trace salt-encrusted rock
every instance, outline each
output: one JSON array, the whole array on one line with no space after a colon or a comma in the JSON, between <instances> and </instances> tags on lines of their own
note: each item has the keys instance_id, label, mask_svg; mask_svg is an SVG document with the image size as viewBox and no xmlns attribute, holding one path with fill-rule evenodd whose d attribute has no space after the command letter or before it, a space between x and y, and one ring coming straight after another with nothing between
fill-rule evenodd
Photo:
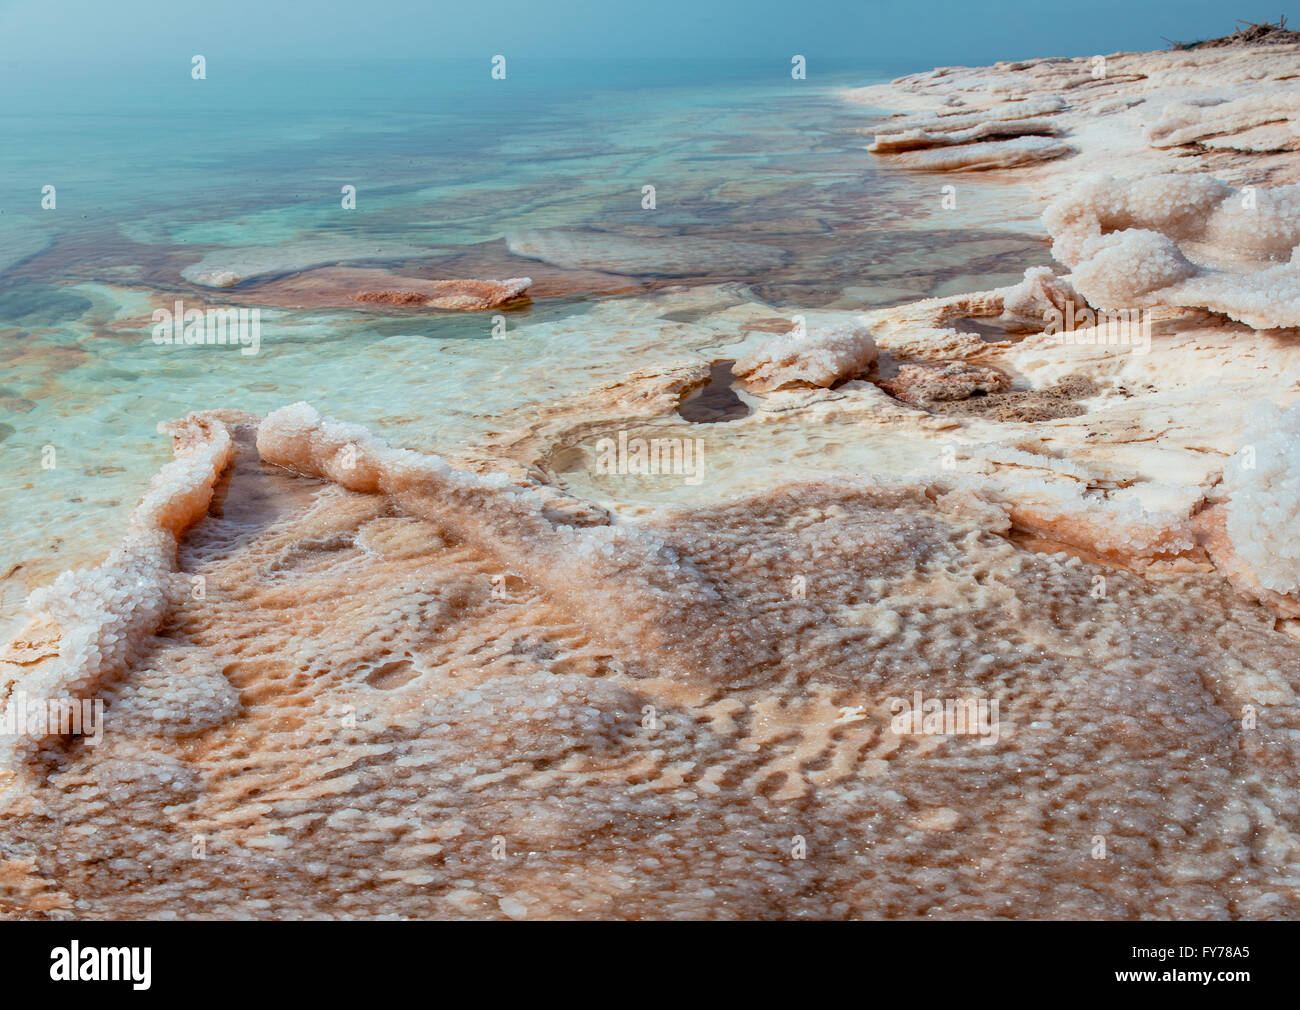
<instances>
[{"instance_id":1,"label":"salt-encrusted rock","mask_svg":"<svg viewBox=\"0 0 1300 1010\"><path fill-rule=\"evenodd\" d=\"M962 400L974 395L1000 392L1010 388L1010 378L999 369L962 362L939 362L935 363L909 363L900 365L895 376L879 382L879 386L896 398L914 406L920 406L934 402Z\"/></svg>"},{"instance_id":2,"label":"salt-encrusted rock","mask_svg":"<svg viewBox=\"0 0 1300 1010\"><path fill-rule=\"evenodd\" d=\"M533 282L530 277L499 280L481 280L465 279L424 281L415 279L398 281L400 286L360 292L351 296L353 301L365 304L432 308L463 311L484 310L497 307L521 297Z\"/></svg>"},{"instance_id":3,"label":"salt-encrusted rock","mask_svg":"<svg viewBox=\"0 0 1300 1010\"><path fill-rule=\"evenodd\" d=\"M876 347L869 330L861 327L835 326L806 330L796 329L773 338L735 362L731 371L757 393L799 384L827 387L865 371L876 358Z\"/></svg>"},{"instance_id":4,"label":"salt-encrusted rock","mask_svg":"<svg viewBox=\"0 0 1300 1010\"><path fill-rule=\"evenodd\" d=\"M888 165L911 170L944 172L965 171L978 171L1018 167L1059 158L1075 152L1075 148L1065 143L1042 136L1015 136L1009 140L969 143L951 146L939 146L921 150L905 150L890 157Z\"/></svg>"},{"instance_id":5,"label":"salt-encrusted rock","mask_svg":"<svg viewBox=\"0 0 1300 1010\"><path fill-rule=\"evenodd\" d=\"M889 154L938 147L954 146L992 138L1005 138L1027 136L1055 136L1059 131L1050 121L1038 119L983 121L964 130L938 130L912 129L877 134L872 144L867 149L873 153Z\"/></svg>"},{"instance_id":6,"label":"salt-encrusted rock","mask_svg":"<svg viewBox=\"0 0 1300 1010\"><path fill-rule=\"evenodd\" d=\"M1300 184L1271 189L1238 190L1208 176L1163 175L1132 182L1109 178L1090 181L1050 204L1043 219L1054 239L1053 252L1060 261L1074 268L1072 284L1090 303L1105 310L1157 305L1202 307L1221 312L1256 328L1300 326L1300 201Z\"/></svg>"}]
</instances>

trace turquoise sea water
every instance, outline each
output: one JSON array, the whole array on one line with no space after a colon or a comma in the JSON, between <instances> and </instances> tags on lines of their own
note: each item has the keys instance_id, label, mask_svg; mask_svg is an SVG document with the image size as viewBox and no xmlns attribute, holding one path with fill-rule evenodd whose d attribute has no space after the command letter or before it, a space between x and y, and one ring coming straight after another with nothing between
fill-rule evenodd
<instances>
[{"instance_id":1,"label":"turquoise sea water","mask_svg":"<svg viewBox=\"0 0 1300 1010\"><path fill-rule=\"evenodd\" d=\"M63 76L39 82L29 74L0 78L8 98L0 123L6 133L4 223L72 238L122 227L137 242L263 244L314 232L405 237L436 245L484 241L511 227L568 224L639 215L642 179L663 191L662 223L725 224L737 209L711 191L719 180L756 181L774 174L825 173L853 140L840 134L863 118L845 109L828 114L827 91L887 77L884 72L842 69L805 81L793 81L782 68L739 61L615 61L510 61L505 80L492 80L487 62L428 65L386 64L286 68L209 66L206 80L191 80L187 68L117 68L100 77ZM39 211L39 190L46 183L59 187L55 220ZM338 193L345 183L359 187L358 214L341 214ZM863 173L865 158L840 163L841 171Z\"/></svg>"},{"instance_id":2,"label":"turquoise sea water","mask_svg":"<svg viewBox=\"0 0 1300 1010\"><path fill-rule=\"evenodd\" d=\"M472 434L476 420L551 393L579 390L596 374L625 372L663 356L662 327L693 348L729 338L723 331L680 334L692 314L669 296L696 287L770 306L776 316L807 308L850 309L1009 281L1043 256L1006 193L970 180L961 217L940 218L936 181L879 171L865 151L875 111L842 100L840 90L888 79L912 67L810 65L808 80L792 80L788 65L724 61L508 61L505 80L493 80L488 58L470 63L243 66L208 64L206 80L193 80L188 65L94 68L48 76L1 66L0 171L0 611L6 617L26 592L60 569L92 561L110 547L149 477L171 454L155 425L196 409L228 407L264 412L298 399L431 451L451 452ZM402 252L364 265L435 277L548 275L532 302L509 311L511 341L492 340L488 313L390 312L341 306L300 310L269 301L262 310L262 352L251 358L224 347L164 348L150 340L150 312L176 301L256 305L261 277L225 294L194 287L182 272L207 255L260 249L288 275L312 263L349 262L373 246ZM665 278L627 259L627 245L586 246L605 282L510 255L504 237L523 229L580 228L627 238L652 260L681 236L736 243L736 251ZM345 185L356 186L356 210L340 206ZM44 186L55 186L56 208L41 209ZM753 254L754 244L780 256L780 266ZM642 206L646 185L655 187L655 209Z\"/></svg>"}]
</instances>

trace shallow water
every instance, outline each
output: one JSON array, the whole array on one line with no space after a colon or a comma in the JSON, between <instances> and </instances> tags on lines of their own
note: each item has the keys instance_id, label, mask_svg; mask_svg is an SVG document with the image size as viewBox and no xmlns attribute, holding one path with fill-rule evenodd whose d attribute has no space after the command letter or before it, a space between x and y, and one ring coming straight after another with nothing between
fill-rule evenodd
<instances>
[{"instance_id":1,"label":"shallow water","mask_svg":"<svg viewBox=\"0 0 1300 1010\"><path fill-rule=\"evenodd\" d=\"M66 567L93 562L111 545L144 486L171 451L155 425L197 409L228 407L263 412L304 397L328 414L361 422L397 442L453 454L488 428L491 416L577 391L682 351L723 356L741 336L711 313L737 303L767 304L776 318L808 309L851 310L1009 281L1044 258L1035 223L1025 222L1011 190L964 180L958 212L940 212L937 183L877 169L864 148L874 111L842 102L836 90L887 79L908 68L825 67L797 82L782 68L743 62L510 61L506 81L492 80L486 63L258 69L210 65L206 81L158 68L120 68L49 80L0 74L6 92L4 174L21 182L0 213L0 482L0 614L8 618L27 591ZM150 339L152 311L180 300L205 306L258 305L261 278L228 291L199 289L181 273L206 255L237 247L263 246L285 270L362 254L372 244L404 249L399 260L365 262L434 276L539 276L537 298L507 312L508 340L493 340L492 314L261 307L262 343L256 356L225 346L159 347ZM558 267L510 254L505 238L524 229L586 229L561 235ZM56 209L40 209L44 185L56 186ZM357 187L356 210L340 206L344 185ZM683 289L712 284L702 304ZM655 187L655 208L643 207L645 185ZM663 278L655 264L685 264ZM692 244L714 242L703 258Z\"/></svg>"}]
</instances>

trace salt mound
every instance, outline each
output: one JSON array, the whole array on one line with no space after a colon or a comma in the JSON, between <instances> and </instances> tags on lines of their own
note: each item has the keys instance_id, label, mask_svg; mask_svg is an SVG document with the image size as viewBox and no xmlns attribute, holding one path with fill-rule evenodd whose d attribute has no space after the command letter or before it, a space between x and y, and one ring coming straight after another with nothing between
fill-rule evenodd
<instances>
[{"instance_id":1,"label":"salt mound","mask_svg":"<svg viewBox=\"0 0 1300 1010\"><path fill-rule=\"evenodd\" d=\"M1095 307L1112 310L1157 305L1200 307L1222 312L1255 328L1300 326L1300 201L1300 184L1273 189L1239 190L1205 175L1160 175L1134 182L1110 177L1088 181L1050 204L1043 214L1057 260L1074 268L1073 285Z\"/></svg>"},{"instance_id":2,"label":"salt mound","mask_svg":"<svg viewBox=\"0 0 1300 1010\"><path fill-rule=\"evenodd\" d=\"M792 331L772 338L734 363L731 373L747 382L752 390L764 392L795 384L806 384L827 387L865 371L876 358L877 350L869 331L861 327L836 326Z\"/></svg>"},{"instance_id":3,"label":"salt mound","mask_svg":"<svg viewBox=\"0 0 1300 1010\"><path fill-rule=\"evenodd\" d=\"M1198 269L1187 260L1173 241L1160 233L1137 229L1127 229L1119 232L1090 238L1083 244L1080 261L1072 276L1073 286L1086 296L1090 304L1105 309L1117 309L1130 306L1151 293L1169 287L1195 275Z\"/></svg>"},{"instance_id":4,"label":"salt mound","mask_svg":"<svg viewBox=\"0 0 1300 1010\"><path fill-rule=\"evenodd\" d=\"M1008 328L1027 329L1040 332L1049 313L1053 311L1065 312L1071 303L1079 306L1083 301L1068 282L1056 276L1050 267L1033 267L1026 270L1022 281L1002 291L1002 313L1000 319Z\"/></svg>"}]
</instances>

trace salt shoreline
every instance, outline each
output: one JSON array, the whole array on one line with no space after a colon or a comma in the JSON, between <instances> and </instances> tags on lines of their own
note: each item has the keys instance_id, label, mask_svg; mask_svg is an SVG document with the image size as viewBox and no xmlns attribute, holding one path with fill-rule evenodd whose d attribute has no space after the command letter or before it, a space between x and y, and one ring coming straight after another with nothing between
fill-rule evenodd
<instances>
[{"instance_id":1,"label":"salt shoreline","mask_svg":"<svg viewBox=\"0 0 1300 1010\"><path fill-rule=\"evenodd\" d=\"M518 410L452 463L394 448L299 404L266 418L209 411L173 426L178 460L145 499L120 558L37 597L33 623L0 657L5 691L108 695L107 734L90 757L47 739L24 740L0 771L0 827L31 849L0 863L18 917L89 915L142 915L186 896L185 915L226 918L254 899L294 914L575 917L1295 917L1299 835L1298 595L1287 588L1286 534L1296 506L1285 443L1242 418L1241 400L1291 403L1300 355L1294 329L1258 329L1195 306L1155 303L1148 347L1061 341L1043 327L1108 248L1080 243L1074 279L1032 270L1022 284L858 313L808 313L806 333L776 336L756 305L726 308L747 338L734 352L746 416L698 427L672 413L711 379L708 360L664 361L561 400ZM1288 143L1260 130L1247 92L1300 61L1300 46L1107 56L1102 79L1081 59L942 70L854 93L854 99L911 112L912 143L932 145L948 113L1002 124L929 149L982 146L975 161L943 155L930 166L995 162L1061 210L1058 245L1094 210L1100 240L1113 210L1069 195L1093 161L1119 176L1209 170L1231 186L1273 190L1300 180L1296 154L1200 144L1176 111L1145 114L1194 87L1231 98L1208 108L1252 145ZM639 429L703 437L730 494L657 503L594 481L588 442ZM985 699L1006 717L993 744L901 736L888 727L891 698ZM156 852L165 874L97 879L50 856L69 841L41 818L84 824L84 794L96 804L95 832L75 832L80 851ZM1222 248L1174 221L1159 234L1202 269L1271 270L1278 246ZM830 443L850 443L876 476L790 478ZM1045 118L1074 155L1041 160L1006 124ZM220 863L194 864L173 840L211 833ZM505 865L483 855L493 837L541 858ZM1271 527L1232 517L1234 493ZM1047 102L1030 117L1005 115L1016 102ZM787 856L792 835L811 845L812 859ZM1224 475L1245 447L1257 467ZM936 188L963 178L947 171L923 178ZM1263 202L1288 227L1291 204ZM168 580L200 578L201 597Z\"/></svg>"}]
</instances>

